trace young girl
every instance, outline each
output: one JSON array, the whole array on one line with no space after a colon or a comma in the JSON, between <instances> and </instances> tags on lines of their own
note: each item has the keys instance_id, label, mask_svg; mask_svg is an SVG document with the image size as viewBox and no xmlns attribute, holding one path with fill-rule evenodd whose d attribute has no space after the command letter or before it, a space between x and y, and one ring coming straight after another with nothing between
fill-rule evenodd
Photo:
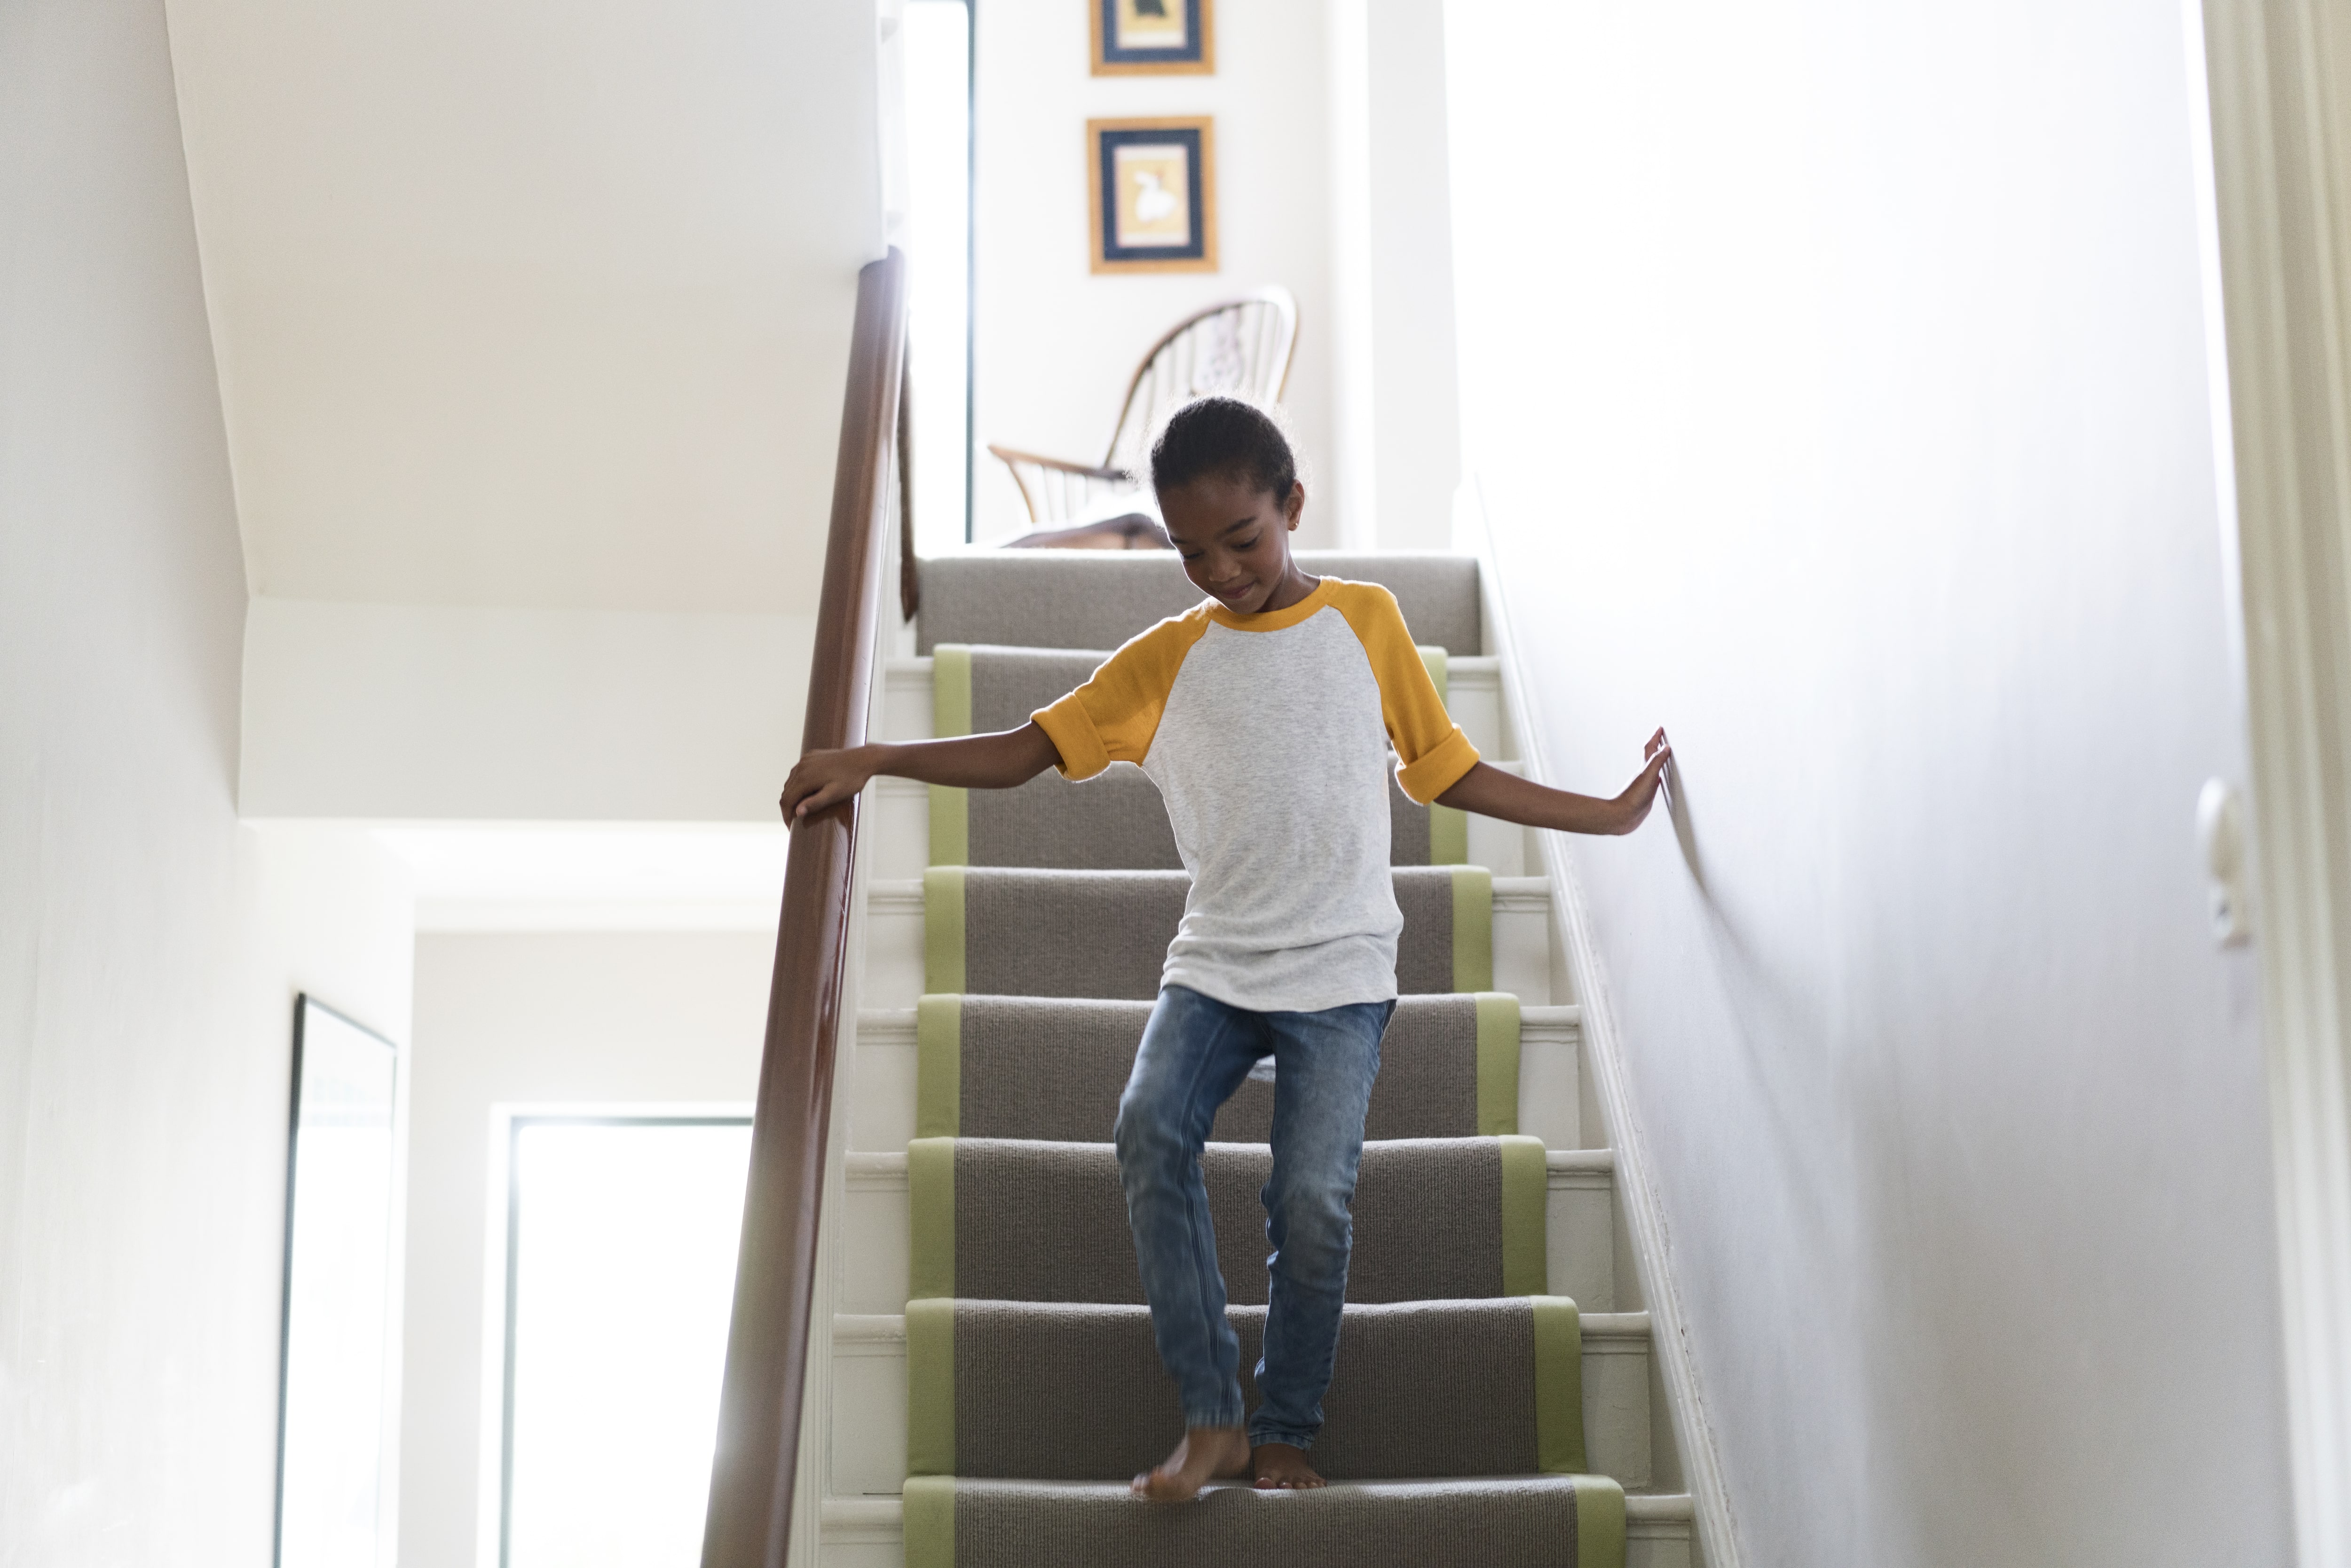
<instances>
[{"instance_id":1,"label":"young girl","mask_svg":"<svg viewBox=\"0 0 2351 1568\"><path fill-rule=\"evenodd\" d=\"M1306 498L1289 444L1268 414L1239 400L1210 396L1178 410L1152 450L1152 481L1186 573L1209 599L1134 637L1080 687L1008 733L809 753L789 774L781 804L790 822L852 797L875 773L962 788L1013 788L1054 765L1073 780L1093 777L1116 759L1138 763L1159 787L1192 887L1113 1130L1155 1343L1183 1400L1186 1434L1167 1459L1133 1483L1140 1497L1193 1499L1210 1478L1253 1471L1259 1488L1321 1487L1307 1460L1334 1362L1352 1239L1350 1210L1381 1039L1396 998L1395 954L1404 922L1393 892L1386 773L1391 745L1407 796L1521 824L1584 833L1625 834L1645 820L1671 753L1661 729L1646 742L1645 766L1620 795L1605 800L1548 789L1488 766L1448 716L1385 588L1305 576L1290 551ZM1265 1191L1271 1255L1258 1412L1247 1427L1199 1157L1217 1109L1266 1055L1277 1064L1272 1176Z\"/></svg>"}]
</instances>

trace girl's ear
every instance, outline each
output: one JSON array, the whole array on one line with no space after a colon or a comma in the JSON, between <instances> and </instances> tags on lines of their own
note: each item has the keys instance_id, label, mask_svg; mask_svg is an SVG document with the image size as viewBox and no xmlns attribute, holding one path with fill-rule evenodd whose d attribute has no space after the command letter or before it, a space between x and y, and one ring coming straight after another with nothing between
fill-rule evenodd
<instances>
[{"instance_id":1,"label":"girl's ear","mask_svg":"<svg viewBox=\"0 0 2351 1568\"><path fill-rule=\"evenodd\" d=\"M1302 482L1293 482L1292 489L1283 505L1287 529L1293 532L1299 525L1306 497L1305 488Z\"/></svg>"}]
</instances>

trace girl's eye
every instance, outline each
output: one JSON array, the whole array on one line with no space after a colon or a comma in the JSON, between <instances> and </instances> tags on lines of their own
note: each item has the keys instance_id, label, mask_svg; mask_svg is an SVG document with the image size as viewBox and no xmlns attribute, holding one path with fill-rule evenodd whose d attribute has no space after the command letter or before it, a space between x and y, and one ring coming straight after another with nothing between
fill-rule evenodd
<instances>
[{"instance_id":1,"label":"girl's eye","mask_svg":"<svg viewBox=\"0 0 2351 1568\"><path fill-rule=\"evenodd\" d=\"M1262 534L1251 536L1245 540L1238 541L1233 548L1238 551L1246 551L1255 548Z\"/></svg>"}]
</instances>

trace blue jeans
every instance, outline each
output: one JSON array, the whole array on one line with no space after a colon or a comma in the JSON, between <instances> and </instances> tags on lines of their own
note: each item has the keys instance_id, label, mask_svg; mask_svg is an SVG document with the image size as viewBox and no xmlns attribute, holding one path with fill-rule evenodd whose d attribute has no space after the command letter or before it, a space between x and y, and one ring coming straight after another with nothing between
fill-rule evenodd
<instances>
[{"instance_id":1,"label":"blue jeans","mask_svg":"<svg viewBox=\"0 0 2351 1568\"><path fill-rule=\"evenodd\" d=\"M1179 1387L1186 1427L1236 1427L1243 1421L1237 1337L1230 1324L1199 1157L1218 1109L1265 1055L1276 1060L1271 1178L1261 1193L1270 1246L1268 1320L1256 1378L1262 1403L1249 1424L1249 1441L1311 1447L1322 1425L1321 1399L1332 1375L1352 1241L1351 1205L1360 1163L1365 1112L1393 1001L1348 1005L1314 1012L1258 1012L1229 1006L1185 987L1162 988L1121 1101L1114 1137L1140 1270L1163 1363Z\"/></svg>"}]
</instances>

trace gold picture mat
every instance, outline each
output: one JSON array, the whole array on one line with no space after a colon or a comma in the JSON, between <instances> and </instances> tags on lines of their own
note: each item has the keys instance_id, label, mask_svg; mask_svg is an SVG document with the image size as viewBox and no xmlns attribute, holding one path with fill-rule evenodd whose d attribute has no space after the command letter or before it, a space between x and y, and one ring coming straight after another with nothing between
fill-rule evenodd
<instances>
[{"instance_id":1,"label":"gold picture mat","mask_svg":"<svg viewBox=\"0 0 2351 1568\"><path fill-rule=\"evenodd\" d=\"M1095 274L1168 272L1214 272L1219 270L1217 215L1213 116L1134 119L1090 120L1086 125L1088 183L1090 271ZM1116 237L1119 214L1103 211L1103 133L1117 131L1178 131L1196 133L1198 201L1189 218L1199 236L1201 254L1196 256L1106 256Z\"/></svg>"}]
</instances>

